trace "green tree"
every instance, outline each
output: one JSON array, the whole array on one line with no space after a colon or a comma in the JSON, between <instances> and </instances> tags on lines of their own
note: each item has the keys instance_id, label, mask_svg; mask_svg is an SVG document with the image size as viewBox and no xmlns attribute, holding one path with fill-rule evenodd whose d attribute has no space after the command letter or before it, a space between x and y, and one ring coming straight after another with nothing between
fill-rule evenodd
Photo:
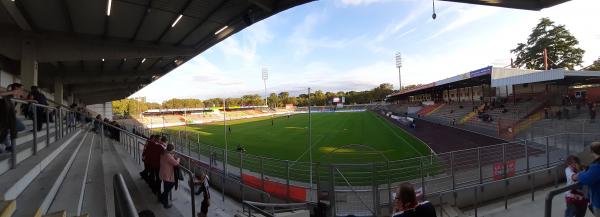
<instances>
[{"instance_id":1,"label":"green tree","mask_svg":"<svg viewBox=\"0 0 600 217\"><path fill-rule=\"evenodd\" d=\"M592 65L588 66L585 70L592 71L600 71L600 56L598 59L594 61Z\"/></svg>"},{"instance_id":2,"label":"green tree","mask_svg":"<svg viewBox=\"0 0 600 217\"><path fill-rule=\"evenodd\" d=\"M272 108L278 107L280 99L279 101L279 99L278 95L275 93L271 93L267 99L268 99L268 105L271 109Z\"/></svg>"},{"instance_id":3,"label":"green tree","mask_svg":"<svg viewBox=\"0 0 600 217\"><path fill-rule=\"evenodd\" d=\"M511 52L516 54L516 59L514 62L518 67L525 65L526 68L531 69L541 70L545 69L543 51L547 48L548 62L548 69L563 68L567 68L573 70L575 66L580 66L582 63L582 58L585 51L582 49L577 47L578 41L565 27L564 25L556 25L554 22L547 18L542 18L529 36L526 43L519 43L515 49L511 50Z\"/></svg>"}]
</instances>

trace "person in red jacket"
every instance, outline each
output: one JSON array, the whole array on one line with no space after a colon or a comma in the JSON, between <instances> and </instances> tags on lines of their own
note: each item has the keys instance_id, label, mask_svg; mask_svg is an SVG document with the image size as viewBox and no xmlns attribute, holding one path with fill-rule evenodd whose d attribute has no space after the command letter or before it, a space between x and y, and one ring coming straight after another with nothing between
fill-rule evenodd
<instances>
[{"instance_id":1,"label":"person in red jacket","mask_svg":"<svg viewBox=\"0 0 600 217\"><path fill-rule=\"evenodd\" d=\"M149 173L150 185L153 193L159 196L160 194L160 190L161 180L159 176L160 168L160 159L161 153L166 149L162 146L160 141L153 141L155 142L150 142L148 147L147 147L145 159L150 171Z\"/></svg>"},{"instance_id":2,"label":"person in red jacket","mask_svg":"<svg viewBox=\"0 0 600 217\"><path fill-rule=\"evenodd\" d=\"M140 176L145 180L147 184L150 184L150 180L149 175L150 171L150 167L148 164L149 160L148 159L148 147L153 143L155 143L158 136L159 135L151 135L149 139L146 141L142 154L142 160L144 163L144 170L140 172Z\"/></svg>"}]
</instances>

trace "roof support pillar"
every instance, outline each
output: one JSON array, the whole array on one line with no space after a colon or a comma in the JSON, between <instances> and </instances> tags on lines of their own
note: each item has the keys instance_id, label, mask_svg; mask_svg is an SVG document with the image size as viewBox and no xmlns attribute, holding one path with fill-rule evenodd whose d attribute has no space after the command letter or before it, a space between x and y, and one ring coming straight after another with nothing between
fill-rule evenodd
<instances>
[{"instance_id":1,"label":"roof support pillar","mask_svg":"<svg viewBox=\"0 0 600 217\"><path fill-rule=\"evenodd\" d=\"M74 96L75 95L71 92L71 94L70 92L68 98L68 102L71 106L71 104L76 103ZM78 102L77 104L79 104Z\"/></svg>"},{"instance_id":2,"label":"roof support pillar","mask_svg":"<svg viewBox=\"0 0 600 217\"><path fill-rule=\"evenodd\" d=\"M64 86L62 81L60 77L56 77L54 81L54 101L58 104L64 105L63 99L64 97Z\"/></svg>"},{"instance_id":3,"label":"roof support pillar","mask_svg":"<svg viewBox=\"0 0 600 217\"><path fill-rule=\"evenodd\" d=\"M21 79L22 83L25 87L25 89L29 89L33 86L38 86L38 69L37 54L35 45L35 41L26 39L22 41L21 49L22 49L21 55L20 68Z\"/></svg>"}]
</instances>

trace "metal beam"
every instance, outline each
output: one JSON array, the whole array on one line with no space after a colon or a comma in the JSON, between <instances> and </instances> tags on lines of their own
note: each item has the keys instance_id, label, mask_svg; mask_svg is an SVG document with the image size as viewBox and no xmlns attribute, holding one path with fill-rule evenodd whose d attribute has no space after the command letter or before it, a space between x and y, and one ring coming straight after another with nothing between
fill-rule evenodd
<instances>
[{"instance_id":1,"label":"metal beam","mask_svg":"<svg viewBox=\"0 0 600 217\"><path fill-rule=\"evenodd\" d=\"M146 6L146 9L144 15L138 24L136 28L136 30L131 40L131 41L135 41L137 38L140 30L147 17L151 12L152 10L151 5L152 7L153 0L150 0Z\"/></svg>"},{"instance_id":2,"label":"metal beam","mask_svg":"<svg viewBox=\"0 0 600 217\"><path fill-rule=\"evenodd\" d=\"M129 81L139 79L150 79L154 76L161 76L163 75L154 71L145 71L143 72L124 72L117 74L91 74L93 75L83 73L79 75L64 76L63 81L64 84L79 84L86 83L93 84L99 82L118 82Z\"/></svg>"},{"instance_id":3,"label":"metal beam","mask_svg":"<svg viewBox=\"0 0 600 217\"><path fill-rule=\"evenodd\" d=\"M89 87L85 89L82 89L72 90L72 93L79 95L84 95L89 94L102 92L102 93L106 92L119 91L137 89L139 89L139 85L131 84L133 85L114 87L116 86L107 86L99 87L93 86L95 87Z\"/></svg>"},{"instance_id":4,"label":"metal beam","mask_svg":"<svg viewBox=\"0 0 600 217\"><path fill-rule=\"evenodd\" d=\"M167 45L159 45L139 42L135 43L113 39L104 39L96 37L90 37L66 35L51 33L38 34L30 32L16 31L18 32L3 29L0 33L0 42L0 54L12 59L21 59L21 52L20 45L24 37L36 41L38 62L74 61L85 60L96 60L101 61L102 58L111 59L120 59L127 58L131 59L138 58L154 58L174 56L193 56L197 52L192 48L184 48Z\"/></svg>"},{"instance_id":5,"label":"metal beam","mask_svg":"<svg viewBox=\"0 0 600 217\"><path fill-rule=\"evenodd\" d=\"M30 31L34 30L30 24L30 19L25 16L24 15L21 11L17 5L17 3L22 4L17 2L9 0L0 0L9 14L17 24L22 30Z\"/></svg>"},{"instance_id":6,"label":"metal beam","mask_svg":"<svg viewBox=\"0 0 600 217\"><path fill-rule=\"evenodd\" d=\"M212 11L205 17L190 31L182 38L176 43L177 46L181 45L184 40L186 39L194 32L208 21L212 16L229 2L229 0L222 0Z\"/></svg>"},{"instance_id":7,"label":"metal beam","mask_svg":"<svg viewBox=\"0 0 600 217\"><path fill-rule=\"evenodd\" d=\"M94 83L94 85L83 85L79 84L70 86L69 90L74 93L86 93L105 90L103 91L109 90L126 88L135 87L139 87L140 85L150 83L150 79L140 79L138 80L134 80L122 82L106 82Z\"/></svg>"},{"instance_id":8,"label":"metal beam","mask_svg":"<svg viewBox=\"0 0 600 217\"><path fill-rule=\"evenodd\" d=\"M65 15L68 28L69 28L69 32L73 32L74 30L74 28L71 16L70 10L68 5L67 0L63 0L61 1L63 12Z\"/></svg>"},{"instance_id":9,"label":"metal beam","mask_svg":"<svg viewBox=\"0 0 600 217\"><path fill-rule=\"evenodd\" d=\"M274 9L274 5L272 0L250 0L248 1L258 6L262 9L268 12L272 12Z\"/></svg>"},{"instance_id":10,"label":"metal beam","mask_svg":"<svg viewBox=\"0 0 600 217\"><path fill-rule=\"evenodd\" d=\"M180 9L178 14L175 14L175 19L174 17L168 25L167 28L163 30L163 31L159 37L155 42L156 43L160 43L164 37L169 31L171 28L175 28L170 26L172 25L170 24L174 23L179 16L179 15L183 15L183 12L188 8L192 1L193 0L187 0L187 1L181 9ZM184 17L180 18L183 19L183 18Z\"/></svg>"}]
</instances>

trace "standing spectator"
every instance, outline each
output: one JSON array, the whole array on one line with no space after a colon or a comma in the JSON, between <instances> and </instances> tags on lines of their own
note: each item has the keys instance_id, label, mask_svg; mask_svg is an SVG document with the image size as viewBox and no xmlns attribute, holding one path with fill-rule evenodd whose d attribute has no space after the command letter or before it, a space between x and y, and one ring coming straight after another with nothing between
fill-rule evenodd
<instances>
[{"instance_id":1,"label":"standing spectator","mask_svg":"<svg viewBox=\"0 0 600 217\"><path fill-rule=\"evenodd\" d=\"M12 151L14 145L11 140L16 139L18 131L22 131L25 130L25 126L20 120L16 118L16 113L14 105L11 99L14 98L23 98L25 94L22 89L22 85L18 83L14 83L8 86L8 92L0 92L0 142L4 144L6 151ZM4 152L0 148L0 153Z\"/></svg>"},{"instance_id":2,"label":"standing spectator","mask_svg":"<svg viewBox=\"0 0 600 217\"><path fill-rule=\"evenodd\" d=\"M420 203L417 201L417 197L413 186L409 183L402 183L400 188L395 197L394 212L393 217L436 217L436 212L434 207L429 201L425 201Z\"/></svg>"},{"instance_id":3,"label":"standing spectator","mask_svg":"<svg viewBox=\"0 0 600 217\"><path fill-rule=\"evenodd\" d=\"M151 135L149 139L146 142L144 146L144 148L142 152L142 159L144 166L144 170L140 172L140 176L145 180L147 184L151 184L149 176L150 171L150 167L148 164L148 151L151 144L154 143L157 136L155 135Z\"/></svg>"},{"instance_id":4,"label":"standing spectator","mask_svg":"<svg viewBox=\"0 0 600 217\"><path fill-rule=\"evenodd\" d=\"M565 198L566 204L565 217L585 217L588 201L582 189L578 188L565 192ZM572 155L567 157L566 162L567 166L565 169L566 182L568 186L574 183L573 176L581 171L581 166L579 158Z\"/></svg>"},{"instance_id":5,"label":"standing spectator","mask_svg":"<svg viewBox=\"0 0 600 217\"><path fill-rule=\"evenodd\" d=\"M200 194L201 192L203 195L203 199L201 203L201 212L197 215L200 217L206 217L208 212L208 208L210 205L210 197L209 184L208 182L209 178L206 174L201 174L199 178L200 185L199 189L196 193L196 195Z\"/></svg>"},{"instance_id":6,"label":"standing spectator","mask_svg":"<svg viewBox=\"0 0 600 217\"><path fill-rule=\"evenodd\" d=\"M93 126L94 126L92 130L93 131L97 133L100 132L100 128L102 127L101 121L102 123L102 119L101 115L97 115L94 121Z\"/></svg>"},{"instance_id":7,"label":"standing spectator","mask_svg":"<svg viewBox=\"0 0 600 217\"><path fill-rule=\"evenodd\" d=\"M591 155L595 159L586 171L581 172L573 176L573 180L577 181L581 184L589 187L591 195L591 206L590 208L596 217L600 217L600 142L593 142L590 147Z\"/></svg>"},{"instance_id":8,"label":"standing spectator","mask_svg":"<svg viewBox=\"0 0 600 217\"><path fill-rule=\"evenodd\" d=\"M154 194L160 197L160 190L161 180L159 175L160 173L160 162L161 154L165 149L157 138L154 142L150 142L147 148L145 158L145 164L147 164L149 168L149 180L151 188Z\"/></svg>"},{"instance_id":9,"label":"standing spectator","mask_svg":"<svg viewBox=\"0 0 600 217\"><path fill-rule=\"evenodd\" d=\"M48 105L47 99L45 95L39 91L38 87L36 86L32 86L29 100L30 100L35 103L42 105ZM46 120L46 115L47 109L43 107L37 106L35 111L32 112L36 112L36 120L37 131L41 131L43 127L43 124Z\"/></svg>"},{"instance_id":10,"label":"standing spectator","mask_svg":"<svg viewBox=\"0 0 600 217\"><path fill-rule=\"evenodd\" d=\"M172 151L174 150L174 146L172 144L168 144L166 150L161 154L160 159L160 178L163 182L163 191L160 196L160 200L164 207L165 208L169 208L172 206L168 200L168 196L170 192L175 185L175 174L174 167L179 166L180 159L173 156Z\"/></svg>"}]
</instances>

